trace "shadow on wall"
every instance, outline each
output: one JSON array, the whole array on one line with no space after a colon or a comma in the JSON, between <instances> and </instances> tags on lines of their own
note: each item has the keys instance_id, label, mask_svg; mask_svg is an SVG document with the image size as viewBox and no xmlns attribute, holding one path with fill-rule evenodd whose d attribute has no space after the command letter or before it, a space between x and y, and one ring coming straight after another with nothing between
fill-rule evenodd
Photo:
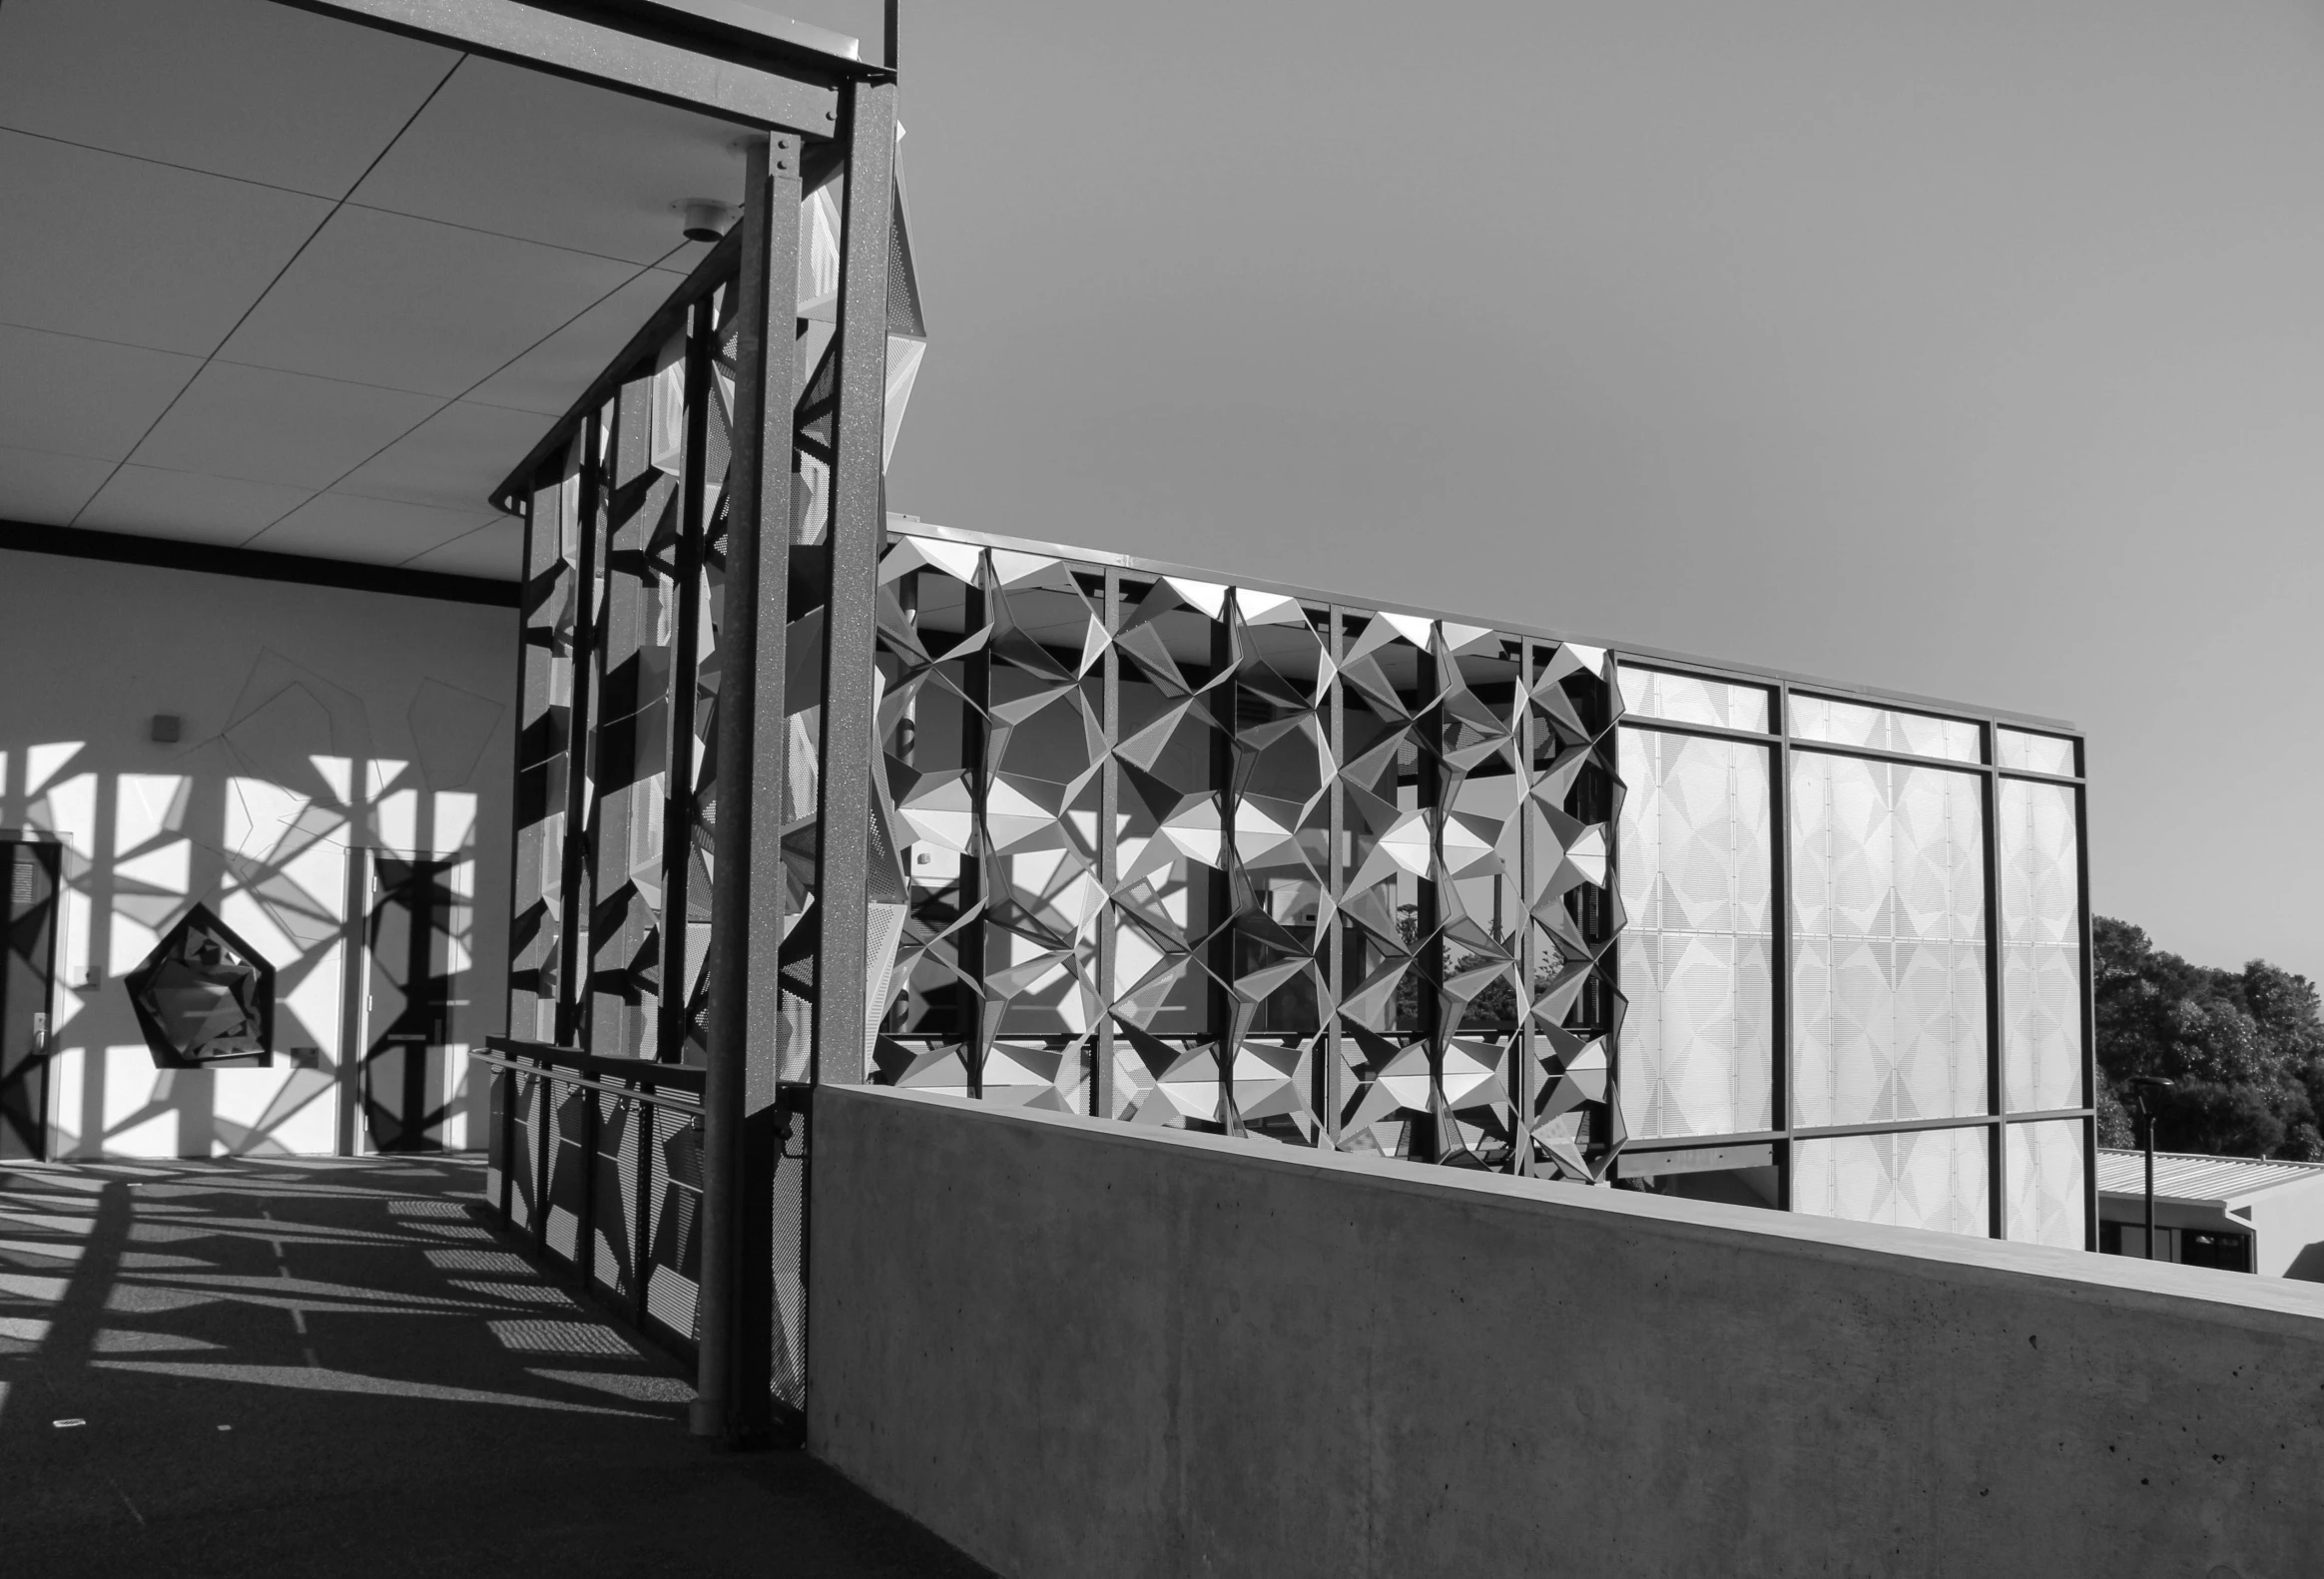
<instances>
[{"instance_id":1,"label":"shadow on wall","mask_svg":"<svg viewBox=\"0 0 2324 1579\"><path fill-rule=\"evenodd\" d=\"M0 829L61 842L63 881L48 1056L43 1069L50 1156L189 1156L460 1147L470 1143L465 1035L481 1035L465 1008L474 949L475 846L486 755L501 727L502 704L429 677L402 696L410 760L383 755L363 698L273 650L261 649L221 729L152 770L150 754L131 772L101 748L73 740L0 743ZM227 1067L159 1068L124 982L200 903L273 966L272 1056Z\"/></svg>"}]
</instances>

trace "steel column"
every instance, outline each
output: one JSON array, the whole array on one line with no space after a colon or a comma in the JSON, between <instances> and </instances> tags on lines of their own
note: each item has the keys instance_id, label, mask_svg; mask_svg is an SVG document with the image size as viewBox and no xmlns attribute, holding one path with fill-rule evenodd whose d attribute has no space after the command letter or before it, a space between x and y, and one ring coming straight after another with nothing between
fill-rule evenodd
<instances>
[{"instance_id":1,"label":"steel column","mask_svg":"<svg viewBox=\"0 0 2324 1579\"><path fill-rule=\"evenodd\" d=\"M775 967L784 930L781 831L787 744L785 639L789 594L788 546L796 372L793 289L797 277L801 197L797 140L780 138L748 147L738 311L737 372L716 751L719 801L714 849L708 1043L704 1098L701 1343L693 1431L741 1444L764 1439L769 1432L773 1303L771 1256L780 987Z\"/></svg>"},{"instance_id":2,"label":"steel column","mask_svg":"<svg viewBox=\"0 0 2324 1579\"><path fill-rule=\"evenodd\" d=\"M818 1083L857 1084L867 1079L864 1032L868 1009L868 871L873 772L877 754L874 697L877 564L884 537L883 444L889 261L892 247L895 90L892 83L854 83L842 93L847 147L837 337L837 374L822 753L814 1077Z\"/></svg>"}]
</instances>

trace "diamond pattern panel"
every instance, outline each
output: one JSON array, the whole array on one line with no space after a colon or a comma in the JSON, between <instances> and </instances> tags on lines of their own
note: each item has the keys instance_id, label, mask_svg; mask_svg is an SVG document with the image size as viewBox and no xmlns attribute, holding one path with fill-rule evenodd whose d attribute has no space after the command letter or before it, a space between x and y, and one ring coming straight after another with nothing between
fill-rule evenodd
<instances>
[{"instance_id":1,"label":"diamond pattern panel","mask_svg":"<svg viewBox=\"0 0 2324 1579\"><path fill-rule=\"evenodd\" d=\"M2006 1230L2009 1239L2075 1250L2083 1249L2086 1234L2084 1126L2078 1119L2008 1125L2006 1135L2009 1195Z\"/></svg>"},{"instance_id":2,"label":"diamond pattern panel","mask_svg":"<svg viewBox=\"0 0 2324 1579\"><path fill-rule=\"evenodd\" d=\"M1990 1235L1988 1136L1982 1127L1802 1140L1794 1145L1793 1208L1807 1214L1984 1237Z\"/></svg>"},{"instance_id":3,"label":"diamond pattern panel","mask_svg":"<svg viewBox=\"0 0 2324 1579\"><path fill-rule=\"evenodd\" d=\"M2004 778L1998 788L1998 847L2003 937L2003 1060L2007 1108L2019 1112L2073 1108L2083 1105L2085 1055L2082 1034L2083 961L2080 946L2079 855L2075 789Z\"/></svg>"},{"instance_id":4,"label":"diamond pattern panel","mask_svg":"<svg viewBox=\"0 0 2324 1579\"><path fill-rule=\"evenodd\" d=\"M1793 755L1791 875L1794 914L1795 1121L1808 1127L1965 1115L1986 1112L1987 988L1982 787L1972 775L1804 752Z\"/></svg>"},{"instance_id":5,"label":"diamond pattern panel","mask_svg":"<svg viewBox=\"0 0 2324 1579\"><path fill-rule=\"evenodd\" d=\"M1621 826L1621 894L1629 925L1624 936L1622 982L1631 1005L1622 1042L1624 1116L1632 1136L1654 1138L1748 1133L1773 1128L1773 937L1770 752L1745 743L1635 729L1622 732L1619 772L1629 790Z\"/></svg>"}]
</instances>

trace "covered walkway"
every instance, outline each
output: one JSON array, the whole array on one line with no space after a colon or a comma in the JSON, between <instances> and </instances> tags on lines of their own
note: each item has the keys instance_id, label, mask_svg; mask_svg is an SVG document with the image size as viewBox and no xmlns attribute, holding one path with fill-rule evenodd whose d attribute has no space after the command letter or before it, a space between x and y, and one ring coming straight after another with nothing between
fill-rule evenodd
<instances>
[{"instance_id":1,"label":"covered walkway","mask_svg":"<svg viewBox=\"0 0 2324 1579\"><path fill-rule=\"evenodd\" d=\"M687 1380L647 1343L568 1294L483 1223L479 1161L438 1158L14 1166L0 1172L0 1566L17 1575L602 1573L968 1576L982 1570L801 1453L716 1454L686 1435Z\"/></svg>"}]
</instances>

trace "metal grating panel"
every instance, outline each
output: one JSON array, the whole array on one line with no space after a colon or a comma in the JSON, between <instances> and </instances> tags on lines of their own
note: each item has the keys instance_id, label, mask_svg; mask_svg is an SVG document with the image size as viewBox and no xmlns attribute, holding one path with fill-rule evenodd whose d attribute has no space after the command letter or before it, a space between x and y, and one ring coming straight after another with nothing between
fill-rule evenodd
<instances>
[{"instance_id":1,"label":"metal grating panel","mask_svg":"<svg viewBox=\"0 0 2324 1579\"><path fill-rule=\"evenodd\" d=\"M594 1095L586 1090L560 1084L554 1087L554 1142L545 1238L548 1251L577 1265L579 1261L581 1221L590 1187L592 1160L587 1149L588 1109Z\"/></svg>"}]
</instances>

